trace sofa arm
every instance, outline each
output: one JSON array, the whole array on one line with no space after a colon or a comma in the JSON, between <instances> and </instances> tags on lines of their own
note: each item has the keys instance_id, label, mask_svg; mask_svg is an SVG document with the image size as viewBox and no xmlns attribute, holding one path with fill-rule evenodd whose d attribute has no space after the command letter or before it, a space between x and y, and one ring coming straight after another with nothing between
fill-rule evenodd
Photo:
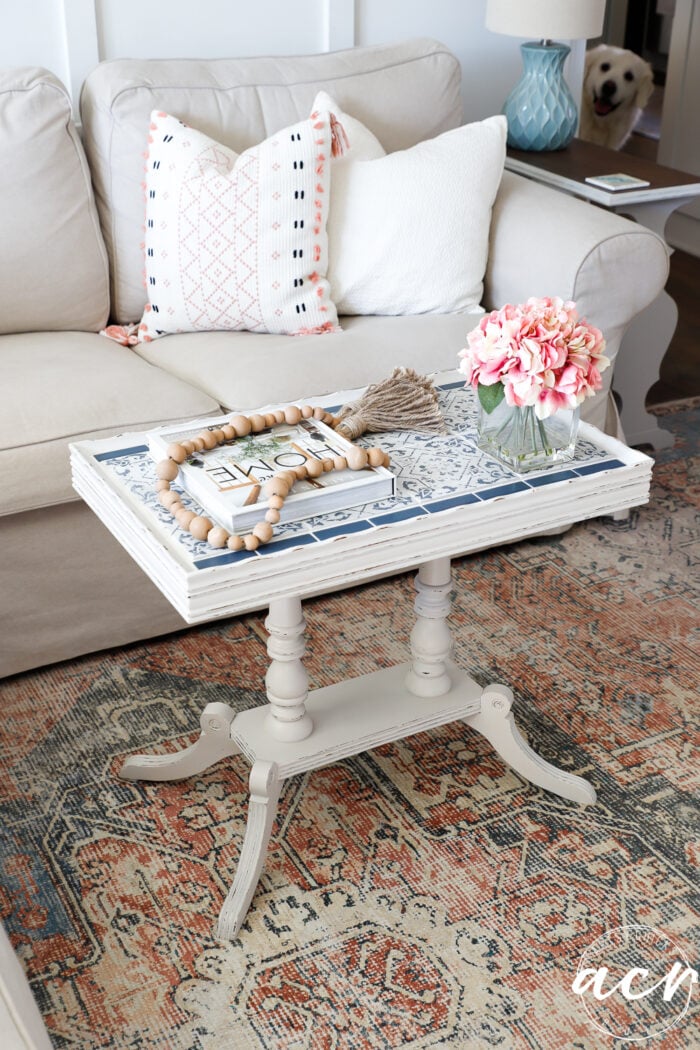
<instances>
[{"instance_id":1,"label":"sofa arm","mask_svg":"<svg viewBox=\"0 0 700 1050\"><path fill-rule=\"evenodd\" d=\"M604 389L582 405L582 418L609 433L617 434L617 416L609 394L616 357L627 325L663 290L668 274L668 251L662 239L644 227L611 212L506 171L493 208L488 266L485 278L484 306L494 310L508 302L519 303L531 296L556 296L575 301L580 315L603 331L607 344L606 355L611 359L611 367L603 373Z\"/></svg>"}]
</instances>

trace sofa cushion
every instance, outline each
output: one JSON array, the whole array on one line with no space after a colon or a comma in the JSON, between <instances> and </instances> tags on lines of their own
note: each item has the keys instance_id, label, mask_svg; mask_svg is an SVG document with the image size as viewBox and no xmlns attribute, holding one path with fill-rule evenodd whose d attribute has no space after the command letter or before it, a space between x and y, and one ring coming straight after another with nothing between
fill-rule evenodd
<instances>
[{"instance_id":1,"label":"sofa cushion","mask_svg":"<svg viewBox=\"0 0 700 1050\"><path fill-rule=\"evenodd\" d=\"M329 250L326 225L331 184L332 122L336 119L326 110L288 127L240 155L163 111L152 111L146 169L146 272L148 301L139 330L141 342L182 331L233 330L295 334L301 331L321 333L337 328L337 315L326 277Z\"/></svg>"},{"instance_id":2,"label":"sofa cushion","mask_svg":"<svg viewBox=\"0 0 700 1050\"><path fill-rule=\"evenodd\" d=\"M0 71L0 126L2 134L0 164L0 333L61 330L97 331L105 322L109 308L107 260L94 202L86 158L71 117L71 104L66 90L53 74L38 67Z\"/></svg>"},{"instance_id":3,"label":"sofa cushion","mask_svg":"<svg viewBox=\"0 0 700 1050\"><path fill-rule=\"evenodd\" d=\"M99 437L163 424L169 421L219 411L219 405L204 393L152 367L131 350L93 333L8 334L1 339L2 382L0 388L0 515L52 505L77 498L70 484L68 442L90 437Z\"/></svg>"},{"instance_id":4,"label":"sofa cushion","mask_svg":"<svg viewBox=\"0 0 700 1050\"><path fill-rule=\"evenodd\" d=\"M384 378L397 366L413 367L422 373L457 367L459 350L465 345L467 332L478 323L480 315L421 315L410 317L341 317L343 331L318 337L314 336L287 337L239 332L183 333L136 347L138 354L151 363L201 389L228 409L252 409L271 402L281 402L363 385Z\"/></svg>"},{"instance_id":5,"label":"sofa cushion","mask_svg":"<svg viewBox=\"0 0 700 1050\"><path fill-rule=\"evenodd\" d=\"M164 110L239 153L278 130L309 115L316 92L326 88L343 108L367 125L387 151L404 149L458 125L462 118L459 61L445 46L430 40L413 41L309 56L202 60L118 60L101 63L86 79L81 96L81 114L100 217L110 259L113 319L119 323L133 322L141 316L145 301L142 279L143 203L143 139L152 109Z\"/></svg>"},{"instance_id":6,"label":"sofa cushion","mask_svg":"<svg viewBox=\"0 0 700 1050\"><path fill-rule=\"evenodd\" d=\"M331 206L328 225L330 294L342 314L410 314L462 312L480 304L487 259L491 212L502 174L505 157L506 121L501 115L450 130L433 139L371 161L356 160L334 167Z\"/></svg>"}]
</instances>

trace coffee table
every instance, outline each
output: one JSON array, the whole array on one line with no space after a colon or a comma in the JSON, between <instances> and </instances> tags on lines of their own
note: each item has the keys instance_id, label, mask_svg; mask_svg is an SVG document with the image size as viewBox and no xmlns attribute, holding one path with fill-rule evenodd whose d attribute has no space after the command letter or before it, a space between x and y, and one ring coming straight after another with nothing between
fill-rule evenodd
<instances>
[{"instance_id":1,"label":"coffee table","mask_svg":"<svg viewBox=\"0 0 700 1050\"><path fill-rule=\"evenodd\" d=\"M487 738L503 760L525 779L561 797L584 805L595 801L595 790L584 778L558 769L533 752L518 731L511 710L514 695L507 684L481 686L451 659L453 641L447 622L450 611L450 557L566 526L575 521L637 506L648 499L652 460L583 424L574 462L520 477L475 448L476 401L454 372L435 377L449 433L444 436L399 432L380 436L399 481L393 498L280 527L276 540L255 552L216 552L180 531L157 501L153 489L155 474L143 433L71 445L74 487L190 624L267 606L269 668L264 680L269 704L239 713L225 703L209 703L202 714L199 740L175 754L131 756L119 774L127 780L169 781L197 774L221 759L240 754L251 763L248 821L234 882L220 912L218 935L234 939L245 917L262 869L283 780L391 741L460 719ZM411 660L404 664L310 692L302 660L305 650L302 600L310 595L338 589L417 566L415 622L410 638ZM356 390L307 401L333 409L358 395Z\"/></svg>"}]
</instances>

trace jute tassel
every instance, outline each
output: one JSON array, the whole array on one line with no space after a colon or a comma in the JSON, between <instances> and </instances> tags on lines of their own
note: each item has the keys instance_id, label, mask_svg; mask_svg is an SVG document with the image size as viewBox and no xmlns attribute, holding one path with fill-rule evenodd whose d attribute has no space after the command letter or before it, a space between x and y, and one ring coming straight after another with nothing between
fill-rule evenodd
<instances>
[{"instance_id":1,"label":"jute tassel","mask_svg":"<svg viewBox=\"0 0 700 1050\"><path fill-rule=\"evenodd\" d=\"M429 377L419 375L413 369L396 368L389 378L369 387L358 401L346 405L340 411L336 428L346 438L352 440L367 432L409 429L421 431L444 432L446 428L438 403L438 393Z\"/></svg>"}]
</instances>

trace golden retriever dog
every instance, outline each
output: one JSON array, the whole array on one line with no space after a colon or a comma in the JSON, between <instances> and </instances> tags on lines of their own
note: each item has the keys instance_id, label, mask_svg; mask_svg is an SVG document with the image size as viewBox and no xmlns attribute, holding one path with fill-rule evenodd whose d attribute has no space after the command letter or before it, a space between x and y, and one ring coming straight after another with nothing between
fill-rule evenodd
<instances>
[{"instance_id":1,"label":"golden retriever dog","mask_svg":"<svg viewBox=\"0 0 700 1050\"><path fill-rule=\"evenodd\" d=\"M629 50L602 44L586 52L579 132L577 137L611 149L620 149L629 137L653 91L653 74L651 65Z\"/></svg>"}]
</instances>

